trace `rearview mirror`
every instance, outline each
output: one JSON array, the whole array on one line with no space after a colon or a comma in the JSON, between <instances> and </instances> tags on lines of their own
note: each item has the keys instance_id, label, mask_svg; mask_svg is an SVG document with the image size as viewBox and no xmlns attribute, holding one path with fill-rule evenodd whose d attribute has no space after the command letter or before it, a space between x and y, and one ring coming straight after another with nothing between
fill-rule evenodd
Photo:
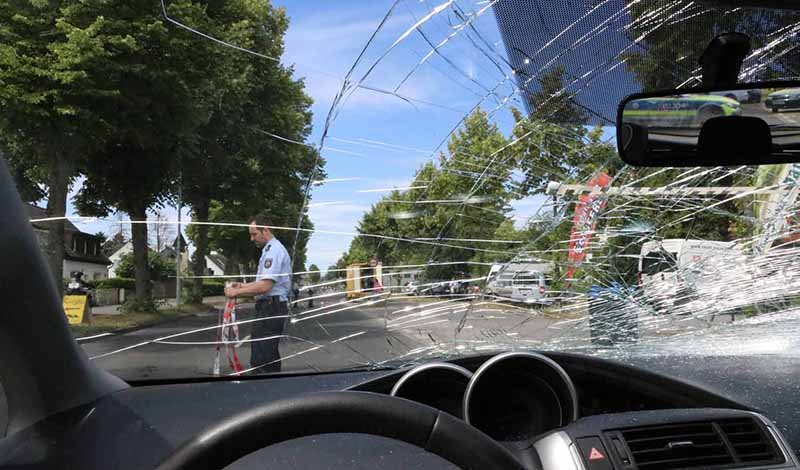
<instances>
[{"instance_id":1,"label":"rearview mirror","mask_svg":"<svg viewBox=\"0 0 800 470\"><path fill-rule=\"evenodd\" d=\"M617 143L620 156L627 163L635 166L656 167L753 165L758 164L800 162L800 81L751 83L723 89L703 87L631 95L620 103L617 115Z\"/></svg>"}]
</instances>

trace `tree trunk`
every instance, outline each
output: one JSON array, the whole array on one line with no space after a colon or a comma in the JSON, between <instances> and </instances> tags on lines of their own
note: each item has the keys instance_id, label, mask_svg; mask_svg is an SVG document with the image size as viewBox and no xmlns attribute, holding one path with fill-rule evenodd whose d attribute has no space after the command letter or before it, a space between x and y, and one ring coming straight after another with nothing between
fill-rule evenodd
<instances>
[{"instance_id":1,"label":"tree trunk","mask_svg":"<svg viewBox=\"0 0 800 470\"><path fill-rule=\"evenodd\" d=\"M48 217L65 217L70 177L73 172L73 164L66 158L59 156L55 162L48 179L48 200L46 211ZM48 264L59 295L63 295L62 281L63 277L63 264L65 252L65 220L59 220L47 223L48 229L45 248Z\"/></svg>"},{"instance_id":2,"label":"tree trunk","mask_svg":"<svg viewBox=\"0 0 800 470\"><path fill-rule=\"evenodd\" d=\"M204 276L206 273L206 257L209 251L208 240L208 225L201 224L196 226L195 248L196 248L192 265L192 272L195 277L193 281L192 290L192 302L201 304L203 296L203 278L196 276ZM207 222L209 210L209 206L207 202L202 202L193 208L194 219L199 222Z\"/></svg>"},{"instance_id":3,"label":"tree trunk","mask_svg":"<svg viewBox=\"0 0 800 470\"><path fill-rule=\"evenodd\" d=\"M148 303L151 299L151 294L150 269L148 259L148 248L147 223L133 223L131 228L133 249L136 301L141 304ZM133 207L129 213L133 222L147 221L146 211L146 207Z\"/></svg>"}]
</instances>

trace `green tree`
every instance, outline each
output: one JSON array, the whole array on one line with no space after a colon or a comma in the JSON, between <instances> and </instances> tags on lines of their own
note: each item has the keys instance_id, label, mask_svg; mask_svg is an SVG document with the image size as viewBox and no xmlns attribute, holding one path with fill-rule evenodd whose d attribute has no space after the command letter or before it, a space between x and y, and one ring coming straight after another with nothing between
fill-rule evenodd
<instances>
[{"instance_id":1,"label":"green tree","mask_svg":"<svg viewBox=\"0 0 800 470\"><path fill-rule=\"evenodd\" d=\"M175 262L163 258L153 251L151 249L148 253L148 268L151 280L165 280L175 276L176 268ZM134 257L132 253L124 254L120 259L116 271L117 276L123 278L134 278L135 265L134 261Z\"/></svg>"},{"instance_id":2,"label":"green tree","mask_svg":"<svg viewBox=\"0 0 800 470\"><path fill-rule=\"evenodd\" d=\"M217 205L217 215L224 211L221 206L244 204L252 213L233 210L244 218L228 220L240 222L253 213L269 209L274 217L295 226L303 201L304 184L309 178L317 160L317 152L310 147L285 142L268 135L273 134L296 141L304 141L311 131L311 99L305 94L303 82L292 78L292 70L272 61L251 55L226 51L224 56L217 59L226 65L218 67L221 85L210 91L210 118L192 137L181 153L181 182L184 199L192 209L193 221L209 222L212 203ZM248 44L252 49L272 57L280 57L283 53L283 37L289 24L284 10L271 7L268 2L219 2L207 11L219 25L239 24L244 26L216 32L216 36L235 44ZM205 256L209 251L209 225L196 225L191 232L196 251L192 264L193 273L199 277L205 270ZM194 297L202 296L202 281L197 277L192 288ZM249 250L252 244L240 235L237 239ZM287 247L291 252L293 240L286 238ZM299 259L305 256L304 252L294 256ZM265 201L270 201L267 208L262 207Z\"/></svg>"},{"instance_id":3,"label":"green tree","mask_svg":"<svg viewBox=\"0 0 800 470\"><path fill-rule=\"evenodd\" d=\"M586 176L586 163L590 161L584 150L585 145L587 117L585 112L573 102L564 90L564 67L559 65L541 74L539 89L528 97L532 112L530 116L525 116L515 108L511 109L515 122L512 138L515 143L512 148L515 155L515 164L525 175L519 190L522 195L539 194L544 192L548 182Z\"/></svg>"},{"instance_id":4,"label":"green tree","mask_svg":"<svg viewBox=\"0 0 800 470\"><path fill-rule=\"evenodd\" d=\"M309 273L308 275L311 283L316 284L320 282L321 278L321 274L320 270L318 266L314 264L311 264L308 269Z\"/></svg>"},{"instance_id":5,"label":"green tree","mask_svg":"<svg viewBox=\"0 0 800 470\"><path fill-rule=\"evenodd\" d=\"M772 57L763 63L763 70L758 74L764 79L775 79L784 78L788 71L796 70L800 57L790 36L782 38L774 33L800 21L800 12L787 10L742 8L721 10L698 3L694 5L678 4L665 5L655 17L651 5L644 2L629 2L631 20L625 32L632 39L638 39L638 48L624 56L624 64L633 74L644 90L658 90L674 88L683 84L690 77L699 75L699 58L713 37L722 32L738 32L746 34L751 38L751 50L762 48L769 42L774 42L767 50ZM700 85L696 82L689 85Z\"/></svg>"},{"instance_id":6,"label":"green tree","mask_svg":"<svg viewBox=\"0 0 800 470\"><path fill-rule=\"evenodd\" d=\"M102 252L107 256L109 256L117 251L125 245L129 241L120 230L116 234L102 244Z\"/></svg>"},{"instance_id":7,"label":"green tree","mask_svg":"<svg viewBox=\"0 0 800 470\"><path fill-rule=\"evenodd\" d=\"M323 281L327 282L335 280L345 276L343 273L339 272L337 266L339 265L336 263L330 266L326 269L325 274L322 279Z\"/></svg>"},{"instance_id":8,"label":"green tree","mask_svg":"<svg viewBox=\"0 0 800 470\"><path fill-rule=\"evenodd\" d=\"M89 35L94 24L100 22L95 35L110 39L92 64L92 74L116 92L92 104L114 128L114 139L92 154L86 164L86 181L75 202L82 214L103 216L117 210L128 213L134 223L131 230L134 252L137 302L146 304L151 298L147 257L147 210L163 205L174 194L179 150L194 138L195 131L208 121L212 91L225 84L216 81L227 63L224 59L230 52L209 41L182 29L168 27L159 3L139 1L122 5L99 2L78 2L63 12L69 35ZM218 32L222 27L211 17L205 5L188 0L175 0L168 3L167 13L200 30Z\"/></svg>"},{"instance_id":9,"label":"green tree","mask_svg":"<svg viewBox=\"0 0 800 470\"><path fill-rule=\"evenodd\" d=\"M292 257L293 272L303 271L306 260L306 248L314 224L305 216L294 255L292 249L295 236L295 229L300 211L300 204L290 207L274 204L264 209L264 201L280 200L278 195L273 198L263 196L271 193L265 185L262 193L254 192L245 199L241 199L235 204L223 204L217 200L210 203L208 239L210 248L219 252L230 260L232 266L231 273L248 274L255 273L261 250L249 238L247 226L229 226L224 224L232 222L244 225L249 217L261 211L267 214L275 226L287 228L272 230L273 234L287 249ZM198 225L189 225L186 230L189 239L196 240Z\"/></svg>"},{"instance_id":10,"label":"green tree","mask_svg":"<svg viewBox=\"0 0 800 470\"><path fill-rule=\"evenodd\" d=\"M97 239L101 246L102 246L108 241L108 237L107 236L104 232L100 231L99 231L93 235Z\"/></svg>"},{"instance_id":11,"label":"green tree","mask_svg":"<svg viewBox=\"0 0 800 470\"><path fill-rule=\"evenodd\" d=\"M510 176L515 164L515 156L509 149L509 142L483 111L478 110L465 119L462 127L452 135L447 147L447 154L442 153L436 163L425 164L417 171L412 186L425 187L404 192L394 191L373 206L363 217L358 226L359 233L366 235L380 234L403 239L422 238L441 240L437 243L419 243L366 236L355 237L343 259L344 263L365 262L374 255L385 264L422 264L432 260L471 261L476 253L467 247L479 246L479 242L459 242L458 239L481 240L492 239L496 231L506 220L513 188ZM465 265L432 265L425 269L425 276L432 279L446 279L466 271Z\"/></svg>"},{"instance_id":12,"label":"green tree","mask_svg":"<svg viewBox=\"0 0 800 470\"><path fill-rule=\"evenodd\" d=\"M109 138L112 127L93 107L93 103L115 93L116 89L94 73L94 63L104 57L110 48L126 48L130 39L125 34L104 34L105 19L98 16L84 21L81 29L75 29L69 19L69 13L79 2L24 1L0 3L0 106L0 147L8 159L24 198L33 201L47 197L46 209L48 217L64 217L69 186L80 170L82 157ZM46 250L49 266L56 282L60 284L64 252L64 220L52 221L47 236Z\"/></svg>"}]
</instances>

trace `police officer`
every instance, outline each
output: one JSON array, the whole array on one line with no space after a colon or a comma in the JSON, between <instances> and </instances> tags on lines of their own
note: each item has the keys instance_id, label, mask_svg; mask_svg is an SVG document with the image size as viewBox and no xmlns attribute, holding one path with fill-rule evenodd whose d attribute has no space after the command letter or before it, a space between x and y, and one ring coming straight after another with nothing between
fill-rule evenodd
<instances>
[{"instance_id":1,"label":"police officer","mask_svg":"<svg viewBox=\"0 0 800 470\"><path fill-rule=\"evenodd\" d=\"M251 365L254 373L277 372L281 370L279 347L279 338L283 332L288 313L288 297L291 291L291 277L292 271L290 257L282 243L274 237L269 227L269 220L262 216L254 216L248 220L250 240L259 246L263 246L258 265L257 275L252 283L234 283L224 289L226 297L253 296L256 301L256 321L251 323ZM268 338L273 336L277 338L258 341L259 338Z\"/></svg>"}]
</instances>

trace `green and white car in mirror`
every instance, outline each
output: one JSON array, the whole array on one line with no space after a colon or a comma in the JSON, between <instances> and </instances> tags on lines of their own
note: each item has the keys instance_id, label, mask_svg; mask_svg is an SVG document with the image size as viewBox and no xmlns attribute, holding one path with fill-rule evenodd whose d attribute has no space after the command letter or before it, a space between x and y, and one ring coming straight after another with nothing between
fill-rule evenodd
<instances>
[{"instance_id":1,"label":"green and white car in mirror","mask_svg":"<svg viewBox=\"0 0 800 470\"><path fill-rule=\"evenodd\" d=\"M738 101L723 96L707 95L683 95L677 96L656 97L647 99L639 99L629 102L623 111L624 121L645 125L649 127L677 127L701 125L710 118L722 116L734 116L741 115L741 106Z\"/></svg>"}]
</instances>

